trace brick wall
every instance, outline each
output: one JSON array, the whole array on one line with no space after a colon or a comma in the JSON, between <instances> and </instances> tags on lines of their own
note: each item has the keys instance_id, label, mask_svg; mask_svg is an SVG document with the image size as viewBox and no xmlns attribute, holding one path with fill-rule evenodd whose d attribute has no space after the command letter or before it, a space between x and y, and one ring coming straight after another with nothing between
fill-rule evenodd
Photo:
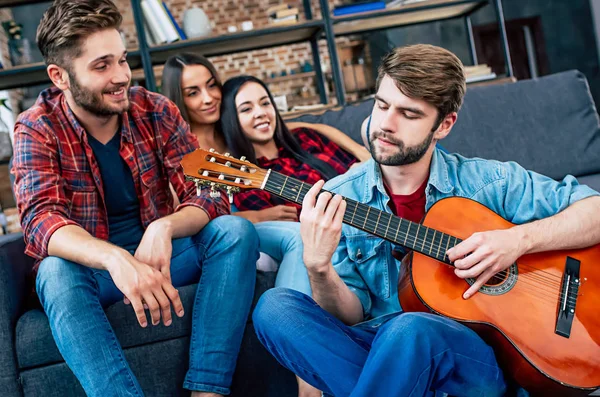
<instances>
[{"instance_id":1,"label":"brick wall","mask_svg":"<svg viewBox=\"0 0 600 397\"><path fill-rule=\"evenodd\" d=\"M4 30L0 25L0 61L5 68L11 67L10 57L8 43L8 36ZM19 89L8 91L9 105L13 111L13 121L15 120L20 112L20 102L23 97L23 91ZM11 155L12 151L10 148L10 138L6 136L0 136L0 158L4 158ZM6 8L0 8L0 23L5 21L12 20L13 16L11 10ZM10 124L8 127L13 128Z\"/></svg>"},{"instance_id":2,"label":"brick wall","mask_svg":"<svg viewBox=\"0 0 600 397\"><path fill-rule=\"evenodd\" d=\"M267 80L274 74L279 76L283 70L289 75L307 61L313 65L312 53L309 42L271 48L210 58L223 79L241 74L250 74ZM278 0L167 0L165 2L181 27L185 10L195 6L203 9L213 25L213 34L227 34L227 26L234 25L239 26L243 21L251 20L255 29L268 26L267 8L282 3ZM303 77L279 82L275 81L268 84L274 95L287 95L289 105L303 105L319 103L314 77ZM137 48L137 36L129 0L115 0L124 16L123 27L128 49ZM322 40L319 44L321 62L326 73L331 70L326 42ZM300 23L305 20L302 0L288 0L286 3L299 9ZM319 1L312 0L313 18L321 18ZM336 5L341 4L341 0L329 0L330 10ZM328 92L329 100L335 102L335 94ZM346 38L338 38L337 42L347 42ZM304 96L297 95L302 91Z\"/></svg>"}]
</instances>

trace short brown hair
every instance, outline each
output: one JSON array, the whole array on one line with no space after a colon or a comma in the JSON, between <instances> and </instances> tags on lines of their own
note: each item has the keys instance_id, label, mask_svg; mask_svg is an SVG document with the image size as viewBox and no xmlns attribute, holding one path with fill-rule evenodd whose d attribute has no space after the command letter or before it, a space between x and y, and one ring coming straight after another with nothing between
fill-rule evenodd
<instances>
[{"instance_id":1,"label":"short brown hair","mask_svg":"<svg viewBox=\"0 0 600 397\"><path fill-rule=\"evenodd\" d=\"M437 108L438 112L438 120L437 125L449 114L459 111L462 104L466 88L464 69L463 64L456 55L445 49L431 45L420 44L396 48L383 58L378 70L377 85L378 89L384 76L389 76L394 82L397 88L405 95L411 98L424 100Z\"/></svg>"},{"instance_id":2,"label":"short brown hair","mask_svg":"<svg viewBox=\"0 0 600 397\"><path fill-rule=\"evenodd\" d=\"M55 0L44 14L37 29L37 43L47 65L54 64L67 68L69 65L68 60L81 56L81 41L87 37L101 30L113 28L118 30L122 21L122 16L112 1L108 0Z\"/></svg>"}]
</instances>

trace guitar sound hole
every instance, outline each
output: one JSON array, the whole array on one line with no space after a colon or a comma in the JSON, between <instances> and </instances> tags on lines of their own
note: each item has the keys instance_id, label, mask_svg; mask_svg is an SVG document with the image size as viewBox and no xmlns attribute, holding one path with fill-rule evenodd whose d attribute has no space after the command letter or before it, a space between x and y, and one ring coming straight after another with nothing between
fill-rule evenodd
<instances>
[{"instance_id":1,"label":"guitar sound hole","mask_svg":"<svg viewBox=\"0 0 600 397\"><path fill-rule=\"evenodd\" d=\"M498 273L489 279L484 285L489 286L496 286L501 284L506 280L508 276L508 272L504 271L499 273Z\"/></svg>"}]
</instances>

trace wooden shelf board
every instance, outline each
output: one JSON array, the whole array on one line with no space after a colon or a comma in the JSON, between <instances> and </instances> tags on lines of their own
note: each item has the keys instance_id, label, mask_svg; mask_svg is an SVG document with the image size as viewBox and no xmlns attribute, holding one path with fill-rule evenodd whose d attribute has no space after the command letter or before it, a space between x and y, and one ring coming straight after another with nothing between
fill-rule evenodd
<instances>
[{"instance_id":1,"label":"wooden shelf board","mask_svg":"<svg viewBox=\"0 0 600 397\"><path fill-rule=\"evenodd\" d=\"M14 89L46 83L51 83L46 71L46 64L39 62L41 63L36 63L0 69L0 90Z\"/></svg>"},{"instance_id":2,"label":"wooden shelf board","mask_svg":"<svg viewBox=\"0 0 600 397\"><path fill-rule=\"evenodd\" d=\"M488 0L429 0L384 10L362 13L350 16L340 17L333 18L334 28L334 32L336 36L354 34L376 30L396 27L453 18L470 14L477 9L488 3Z\"/></svg>"}]
</instances>

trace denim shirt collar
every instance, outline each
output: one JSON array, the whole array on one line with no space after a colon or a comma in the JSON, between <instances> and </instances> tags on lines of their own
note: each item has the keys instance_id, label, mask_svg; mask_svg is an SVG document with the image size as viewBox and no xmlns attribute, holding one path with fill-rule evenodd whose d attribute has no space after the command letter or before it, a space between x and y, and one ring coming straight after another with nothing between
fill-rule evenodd
<instances>
[{"instance_id":1,"label":"denim shirt collar","mask_svg":"<svg viewBox=\"0 0 600 397\"><path fill-rule=\"evenodd\" d=\"M448 194L454 190L454 186L450 183L447 164L443 152L436 147L433 153L428 184L426 191L429 197L431 190L432 186L441 193ZM373 199L374 190L378 190L385 198L389 198L383 182L383 178L379 164L370 158L366 171L367 183L365 184L364 203L370 203Z\"/></svg>"}]
</instances>

